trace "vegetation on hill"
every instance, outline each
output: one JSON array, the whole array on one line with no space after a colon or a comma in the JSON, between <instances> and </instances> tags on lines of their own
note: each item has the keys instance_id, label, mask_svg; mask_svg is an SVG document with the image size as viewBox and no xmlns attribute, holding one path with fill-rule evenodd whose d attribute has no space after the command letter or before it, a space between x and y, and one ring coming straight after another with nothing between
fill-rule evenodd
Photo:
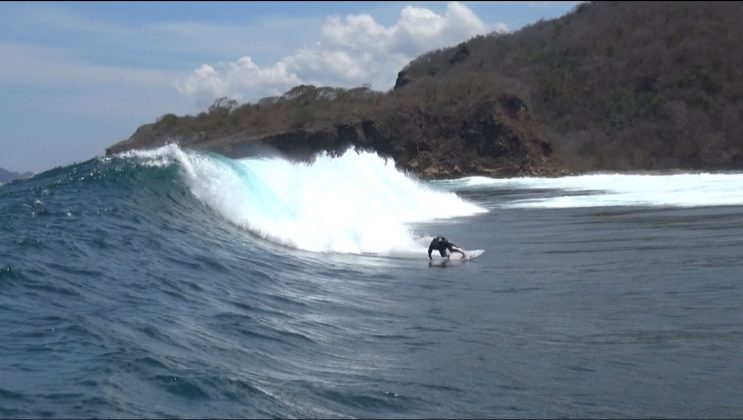
<instances>
[{"instance_id":1,"label":"vegetation on hill","mask_svg":"<svg viewBox=\"0 0 743 420\"><path fill-rule=\"evenodd\" d=\"M290 155L300 149L302 159L320 150L341 151L350 146L372 149L394 158L398 166L430 177L475 174L499 175L553 173L596 170L726 169L743 167L743 57L737 44L743 37L743 4L739 2L647 3L603 2L581 4L563 18L535 23L515 33L479 36L450 48L434 51L420 56L399 72L395 89L383 94L364 87L352 89L298 86L281 96L243 105L222 97L208 111L195 116L164 115L157 122L140 127L130 139L108 148L108 153L134 148L153 147L169 141L235 155L253 153L252 145L268 146Z\"/></svg>"},{"instance_id":2,"label":"vegetation on hill","mask_svg":"<svg viewBox=\"0 0 743 420\"><path fill-rule=\"evenodd\" d=\"M478 37L452 48L429 53L414 60L398 77L398 90L422 81L455 78L477 79L493 73L518 80L525 90L533 112L555 146L555 152L573 167L589 169L635 169L725 167L743 167L743 59L739 45L743 35L743 4L739 2L600 2L580 5L573 12L559 19L539 22L512 34L492 37Z\"/></svg>"}]
</instances>

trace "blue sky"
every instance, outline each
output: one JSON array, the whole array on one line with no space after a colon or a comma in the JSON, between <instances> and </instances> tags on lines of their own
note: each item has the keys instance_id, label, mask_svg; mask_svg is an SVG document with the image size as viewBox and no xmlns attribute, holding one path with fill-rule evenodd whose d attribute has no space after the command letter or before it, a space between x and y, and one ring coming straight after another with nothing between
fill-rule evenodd
<instances>
[{"instance_id":1,"label":"blue sky","mask_svg":"<svg viewBox=\"0 0 743 420\"><path fill-rule=\"evenodd\" d=\"M456 44L476 34L497 31L515 31L526 24L563 15L574 8L577 2L144 2L2 2L0 10L0 167L15 171L41 171L103 155L107 146L129 137L141 124L149 123L165 113L194 114L206 108L216 96L231 96L243 102L281 93L300 83L351 87L370 82L375 90L390 90L397 72L409 61L425 51Z\"/></svg>"}]
</instances>

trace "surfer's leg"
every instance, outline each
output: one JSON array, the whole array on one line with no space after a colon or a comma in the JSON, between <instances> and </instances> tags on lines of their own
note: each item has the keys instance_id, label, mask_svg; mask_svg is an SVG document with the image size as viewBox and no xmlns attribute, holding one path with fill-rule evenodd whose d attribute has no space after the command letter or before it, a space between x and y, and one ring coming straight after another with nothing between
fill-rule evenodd
<instances>
[{"instance_id":1,"label":"surfer's leg","mask_svg":"<svg viewBox=\"0 0 743 420\"><path fill-rule=\"evenodd\" d=\"M439 249L439 252L442 258L448 257L447 250L446 248L442 249Z\"/></svg>"}]
</instances>

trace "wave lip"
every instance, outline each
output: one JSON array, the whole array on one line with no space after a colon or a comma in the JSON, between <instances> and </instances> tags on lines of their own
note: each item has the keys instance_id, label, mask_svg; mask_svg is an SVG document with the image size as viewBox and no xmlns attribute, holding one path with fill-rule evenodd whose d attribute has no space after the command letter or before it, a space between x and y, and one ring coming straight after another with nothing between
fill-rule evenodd
<instances>
[{"instance_id":1,"label":"wave lip","mask_svg":"<svg viewBox=\"0 0 743 420\"><path fill-rule=\"evenodd\" d=\"M685 173L683 174L654 174L650 175L626 174L596 174L555 178L525 178L495 179L480 177L469 177L457 182L459 186L465 188L531 189L555 190L570 193L523 200L515 200L502 204L502 208L567 208L621 206L674 207L689 207L743 205L743 173Z\"/></svg>"},{"instance_id":2,"label":"wave lip","mask_svg":"<svg viewBox=\"0 0 743 420\"><path fill-rule=\"evenodd\" d=\"M199 200L231 222L263 237L296 248L318 252L365 253L385 254L394 251L418 251L421 246L408 224L477 214L487 211L462 199L452 192L438 191L397 170L391 161L387 161L372 153L348 151L340 157L320 156L311 164L297 163L278 158L251 158L235 160L213 154L183 150L174 144L153 150L128 152L121 157L135 158L146 165L160 166L178 164L193 195Z\"/></svg>"}]
</instances>

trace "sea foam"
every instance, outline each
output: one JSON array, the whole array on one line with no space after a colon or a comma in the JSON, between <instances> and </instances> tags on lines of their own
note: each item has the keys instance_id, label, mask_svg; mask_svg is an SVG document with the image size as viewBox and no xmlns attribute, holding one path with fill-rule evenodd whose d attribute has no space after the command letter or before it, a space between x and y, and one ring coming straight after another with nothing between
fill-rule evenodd
<instances>
[{"instance_id":1,"label":"sea foam","mask_svg":"<svg viewBox=\"0 0 743 420\"><path fill-rule=\"evenodd\" d=\"M310 251L325 252L386 254L400 251L419 252L425 239L413 233L410 224L477 214L487 210L462 199L452 192L440 191L396 169L392 161L388 161L373 153L348 151L340 157L318 156L313 163L298 163L278 158L249 158L236 160L213 154L184 150L174 144L153 150L128 152L120 156L134 158L147 165L180 165L185 180L194 196L229 221L265 238L290 246Z\"/></svg>"},{"instance_id":2,"label":"sea foam","mask_svg":"<svg viewBox=\"0 0 743 420\"><path fill-rule=\"evenodd\" d=\"M554 190L544 197L522 200L514 200L503 203L501 208L567 208L590 207L626 206L671 207L687 207L743 205L743 173L682 173L680 174L594 174L553 178L525 178L496 179L481 177L472 177L446 182L450 188L476 189L486 188L504 190L535 189Z\"/></svg>"}]
</instances>

